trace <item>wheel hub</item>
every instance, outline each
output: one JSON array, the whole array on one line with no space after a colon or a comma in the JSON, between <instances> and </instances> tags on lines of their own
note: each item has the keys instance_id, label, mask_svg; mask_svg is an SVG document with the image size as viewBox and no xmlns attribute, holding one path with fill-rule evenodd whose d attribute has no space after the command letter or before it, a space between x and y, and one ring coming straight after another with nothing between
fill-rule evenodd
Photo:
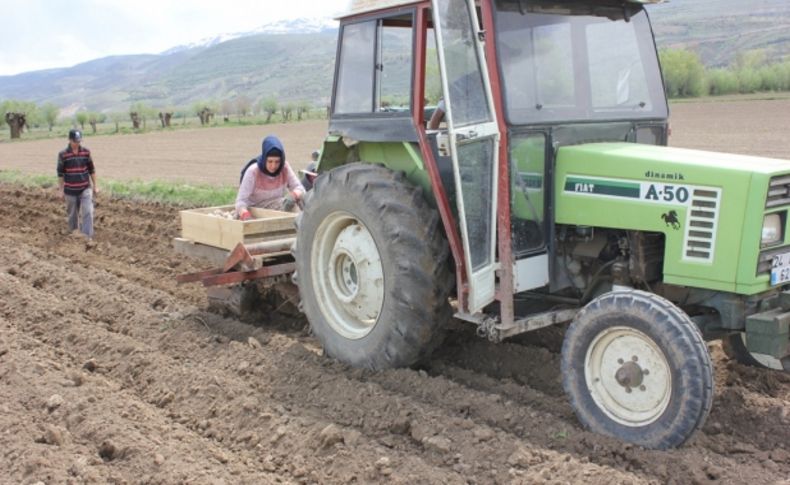
<instances>
[{"instance_id":1,"label":"wheel hub","mask_svg":"<svg viewBox=\"0 0 790 485\"><path fill-rule=\"evenodd\" d=\"M642 369L638 364L632 361L629 361L620 367L615 374L616 381L623 387L627 389L638 387L642 384L644 376Z\"/></svg>"},{"instance_id":2,"label":"wheel hub","mask_svg":"<svg viewBox=\"0 0 790 485\"><path fill-rule=\"evenodd\" d=\"M585 359L585 375L592 397L596 404L607 416L621 424L633 427L644 426L657 420L667 408L671 395L671 371L665 356L656 343L645 333L629 327L612 327L597 335L590 344Z\"/></svg>"},{"instance_id":3,"label":"wheel hub","mask_svg":"<svg viewBox=\"0 0 790 485\"><path fill-rule=\"evenodd\" d=\"M336 269L331 281L339 299L347 303L353 301L358 294L359 289L356 266L353 256L342 250L337 250L333 256L332 266Z\"/></svg>"},{"instance_id":4,"label":"wheel hub","mask_svg":"<svg viewBox=\"0 0 790 485\"><path fill-rule=\"evenodd\" d=\"M313 278L319 298L318 302L330 326L346 338L355 339L362 338L373 329L383 306L384 294L384 279L382 262L376 244L367 228L357 219L346 213L336 213L329 216L323 221L316 234L313 244Z\"/></svg>"}]
</instances>

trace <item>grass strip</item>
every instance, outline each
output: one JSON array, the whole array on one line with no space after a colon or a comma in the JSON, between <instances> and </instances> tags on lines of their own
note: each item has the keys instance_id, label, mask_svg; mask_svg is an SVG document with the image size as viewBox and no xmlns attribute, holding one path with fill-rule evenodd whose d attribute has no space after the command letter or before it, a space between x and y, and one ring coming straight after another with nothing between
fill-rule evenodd
<instances>
[{"instance_id":1,"label":"grass strip","mask_svg":"<svg viewBox=\"0 0 790 485\"><path fill-rule=\"evenodd\" d=\"M227 186L215 186L204 184L195 185L191 184L161 181L148 181L134 180L128 181L102 180L99 187L104 195L108 194L113 197L136 200L156 202L178 206L199 207L228 205L234 203L238 188ZM0 183L29 187L51 188L56 186L57 180L55 176L41 175L28 175L16 170L0 170Z\"/></svg>"}]
</instances>

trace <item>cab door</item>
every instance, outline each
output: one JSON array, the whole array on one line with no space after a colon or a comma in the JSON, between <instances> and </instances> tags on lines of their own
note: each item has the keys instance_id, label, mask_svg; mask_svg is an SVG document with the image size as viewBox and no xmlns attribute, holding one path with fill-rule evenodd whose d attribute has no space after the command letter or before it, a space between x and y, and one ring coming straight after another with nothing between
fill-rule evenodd
<instances>
[{"instance_id":1,"label":"cab door","mask_svg":"<svg viewBox=\"0 0 790 485\"><path fill-rule=\"evenodd\" d=\"M497 165L500 133L497 125L482 40L474 0L432 0L433 17L442 83L444 108L448 131L448 143L452 160L458 213L464 250L466 273L468 277L468 313L476 313L495 299L495 271L498 267L495 256L497 181L498 175Z\"/></svg>"}]
</instances>

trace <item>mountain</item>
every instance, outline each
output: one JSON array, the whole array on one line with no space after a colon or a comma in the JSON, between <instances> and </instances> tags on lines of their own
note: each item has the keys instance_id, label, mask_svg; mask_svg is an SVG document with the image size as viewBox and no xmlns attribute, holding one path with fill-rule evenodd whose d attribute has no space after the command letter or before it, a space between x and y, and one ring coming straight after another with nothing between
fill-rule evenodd
<instances>
[{"instance_id":1,"label":"mountain","mask_svg":"<svg viewBox=\"0 0 790 485\"><path fill-rule=\"evenodd\" d=\"M131 103L141 101L156 107L187 107L197 101L231 99L242 94L253 101L272 96L281 102L306 100L319 107L328 103L331 89L337 35L336 22L320 19L300 19L269 24L250 32L233 33L207 38L196 43L174 47L159 54L151 54L105 57L67 68L29 72L11 76L0 76L0 99L20 99L38 103L52 102L63 108L62 113L66 115L78 109L101 111L126 111ZM763 48L771 59L787 58L790 53L790 0L672 0L667 3L648 6L659 48L686 48L698 52L707 66L722 66L733 62L738 52Z\"/></svg>"},{"instance_id":2,"label":"mountain","mask_svg":"<svg viewBox=\"0 0 790 485\"><path fill-rule=\"evenodd\" d=\"M336 32L336 22L332 20L323 18L304 18L292 20L283 20L267 24L252 31L222 34L215 36L205 38L193 43L174 47L162 52L161 55L167 55L190 49L202 47L210 47L226 41L241 37L260 34L302 34L328 32Z\"/></svg>"},{"instance_id":3,"label":"mountain","mask_svg":"<svg viewBox=\"0 0 790 485\"><path fill-rule=\"evenodd\" d=\"M124 111L134 102L141 101L153 106L187 106L196 101L229 99L242 94L253 100L271 96L281 101L307 100L315 104L326 104L332 80L337 29L315 33L293 34L253 34L218 43L177 49L170 53L106 57L67 68L37 71L10 76L0 76L0 99L21 99L38 103L52 102L59 106L101 111Z\"/></svg>"}]
</instances>

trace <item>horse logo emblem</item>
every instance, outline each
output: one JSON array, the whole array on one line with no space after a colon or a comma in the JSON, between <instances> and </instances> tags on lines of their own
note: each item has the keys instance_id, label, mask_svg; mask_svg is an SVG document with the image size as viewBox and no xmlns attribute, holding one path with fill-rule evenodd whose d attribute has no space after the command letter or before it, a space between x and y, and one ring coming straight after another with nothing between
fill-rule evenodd
<instances>
[{"instance_id":1,"label":"horse logo emblem","mask_svg":"<svg viewBox=\"0 0 790 485\"><path fill-rule=\"evenodd\" d=\"M667 226L671 226L674 230L678 230L680 228L680 224L676 210L672 210L667 213L662 214L661 217L664 221Z\"/></svg>"}]
</instances>

